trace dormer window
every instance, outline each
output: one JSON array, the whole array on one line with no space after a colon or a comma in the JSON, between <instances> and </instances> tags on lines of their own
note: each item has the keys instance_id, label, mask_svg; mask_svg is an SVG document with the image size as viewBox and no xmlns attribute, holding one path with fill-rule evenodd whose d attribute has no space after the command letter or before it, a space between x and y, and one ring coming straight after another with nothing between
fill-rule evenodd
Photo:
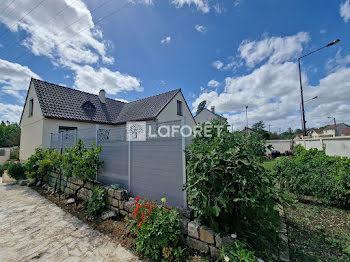
<instances>
[{"instance_id":1,"label":"dormer window","mask_svg":"<svg viewBox=\"0 0 350 262\"><path fill-rule=\"evenodd\" d=\"M96 109L94 105L89 101L86 102L82 105L83 109L88 110L95 110Z\"/></svg>"}]
</instances>

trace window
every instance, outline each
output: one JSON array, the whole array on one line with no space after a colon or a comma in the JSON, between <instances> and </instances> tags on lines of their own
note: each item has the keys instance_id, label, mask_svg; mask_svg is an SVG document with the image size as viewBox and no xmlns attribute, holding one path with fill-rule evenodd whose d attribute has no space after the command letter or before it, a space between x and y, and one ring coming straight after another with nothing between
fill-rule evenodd
<instances>
[{"instance_id":1,"label":"window","mask_svg":"<svg viewBox=\"0 0 350 262\"><path fill-rule=\"evenodd\" d=\"M86 102L82 105L83 109L88 110L88 111L95 110L96 109L94 105L89 101Z\"/></svg>"},{"instance_id":2,"label":"window","mask_svg":"<svg viewBox=\"0 0 350 262\"><path fill-rule=\"evenodd\" d=\"M177 100L177 115L182 116L182 101Z\"/></svg>"},{"instance_id":3,"label":"window","mask_svg":"<svg viewBox=\"0 0 350 262\"><path fill-rule=\"evenodd\" d=\"M29 116L33 116L33 99L30 99L29 104Z\"/></svg>"}]
</instances>

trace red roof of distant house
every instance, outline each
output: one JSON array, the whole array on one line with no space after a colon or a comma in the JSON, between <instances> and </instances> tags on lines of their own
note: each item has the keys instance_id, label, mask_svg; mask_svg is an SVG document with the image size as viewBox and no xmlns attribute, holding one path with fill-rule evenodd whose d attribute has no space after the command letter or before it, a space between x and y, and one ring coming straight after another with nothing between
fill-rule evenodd
<instances>
[{"instance_id":1,"label":"red roof of distant house","mask_svg":"<svg viewBox=\"0 0 350 262\"><path fill-rule=\"evenodd\" d=\"M324 130L328 130L335 129L335 125L333 123L332 125L328 125ZM338 127L342 125L348 126L347 125L343 123L340 123L336 125Z\"/></svg>"},{"instance_id":2,"label":"red roof of distant house","mask_svg":"<svg viewBox=\"0 0 350 262\"><path fill-rule=\"evenodd\" d=\"M313 129L312 132L316 132L318 134L322 133L323 130L317 129Z\"/></svg>"},{"instance_id":3,"label":"red roof of distant house","mask_svg":"<svg viewBox=\"0 0 350 262\"><path fill-rule=\"evenodd\" d=\"M345 128L343 129L341 134L346 136L350 136L350 128Z\"/></svg>"}]
</instances>

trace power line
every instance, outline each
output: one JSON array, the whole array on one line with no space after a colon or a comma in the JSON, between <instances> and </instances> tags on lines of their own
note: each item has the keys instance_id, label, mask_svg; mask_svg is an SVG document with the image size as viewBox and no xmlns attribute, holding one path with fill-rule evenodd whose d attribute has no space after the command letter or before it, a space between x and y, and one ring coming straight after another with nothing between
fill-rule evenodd
<instances>
[{"instance_id":1,"label":"power line","mask_svg":"<svg viewBox=\"0 0 350 262\"><path fill-rule=\"evenodd\" d=\"M69 5L67 5L57 13L46 22L47 26L50 26L52 21L56 19L55 18L59 15L69 7ZM7 52L7 49L11 49L9 47L12 47L16 45L20 42L26 38L24 37L23 39L19 39L14 42L14 43L7 48L4 49L0 49L3 51L4 54L6 50ZM73 0L70 4L74 3L75 2L79 0Z\"/></svg>"},{"instance_id":2,"label":"power line","mask_svg":"<svg viewBox=\"0 0 350 262\"><path fill-rule=\"evenodd\" d=\"M101 23L101 21L102 21L114 15L122 10L130 4L130 3L128 0L125 4L120 7L106 15L98 19L98 24L95 25L95 26ZM33 54L27 50L25 50L21 55L16 57L14 60L16 61L17 59L25 57L25 53L27 53L26 57L29 58L29 55ZM84 31L92 29L89 26L78 31L76 34L78 34ZM62 42L60 43L63 44L71 40L72 39L68 39ZM108 2L107 0L105 3ZM25 60L21 61L24 62ZM97 8L93 9L96 10L96 9ZM37 59L36 63L38 61ZM110 1L112 0L108 0Z\"/></svg>"},{"instance_id":3,"label":"power line","mask_svg":"<svg viewBox=\"0 0 350 262\"><path fill-rule=\"evenodd\" d=\"M12 25L16 25L16 24L21 22L25 17L31 13L37 8L45 1L47 0L41 0L39 3L28 12L19 20L15 23ZM7 34L7 32L6 32L0 36L0 40L1 40L3 36ZM11 26L8 27L11 28Z\"/></svg>"},{"instance_id":4,"label":"power line","mask_svg":"<svg viewBox=\"0 0 350 262\"><path fill-rule=\"evenodd\" d=\"M6 12L7 8L16 0L12 0L0 13L0 16L5 10Z\"/></svg>"}]
</instances>

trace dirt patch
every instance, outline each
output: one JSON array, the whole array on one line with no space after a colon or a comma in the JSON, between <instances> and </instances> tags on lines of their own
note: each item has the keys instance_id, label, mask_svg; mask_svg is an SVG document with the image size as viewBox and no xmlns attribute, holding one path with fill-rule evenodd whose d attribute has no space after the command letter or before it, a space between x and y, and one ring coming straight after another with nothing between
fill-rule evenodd
<instances>
[{"instance_id":1,"label":"dirt patch","mask_svg":"<svg viewBox=\"0 0 350 262\"><path fill-rule=\"evenodd\" d=\"M286 213L289 237L290 255L291 261L320 261L331 262L350 261L350 211L346 210L309 203L297 203L294 208L289 208Z\"/></svg>"}]
</instances>

